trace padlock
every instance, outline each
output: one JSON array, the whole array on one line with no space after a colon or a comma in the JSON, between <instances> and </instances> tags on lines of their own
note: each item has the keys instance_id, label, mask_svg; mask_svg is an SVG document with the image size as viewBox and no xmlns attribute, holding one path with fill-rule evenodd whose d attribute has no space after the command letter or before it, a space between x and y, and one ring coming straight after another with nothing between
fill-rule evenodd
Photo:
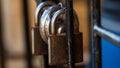
<instances>
[{"instance_id":1,"label":"padlock","mask_svg":"<svg viewBox=\"0 0 120 68\"><path fill-rule=\"evenodd\" d=\"M41 2L37 7L35 11L35 17L34 15L35 19L35 26L32 27L32 51L33 55L47 55L48 51L47 53L48 49L48 46L47 45L42 38L39 32L39 18L40 18L42 14L45 10L46 9L51 6L54 5L55 5L55 3L50 1L44 1L46 2Z\"/></svg>"},{"instance_id":2,"label":"padlock","mask_svg":"<svg viewBox=\"0 0 120 68\"><path fill-rule=\"evenodd\" d=\"M67 55L68 57L67 52L67 47L66 43L67 45L66 37L66 33L59 33L56 32L55 33L56 29L56 24L60 15L65 14L65 8L63 8L54 13L52 17L51 24L49 27L51 27L50 30L50 32L48 36L48 53L49 65L59 65L66 64L67 62ZM79 24L78 19L76 22L75 20L79 18L75 18L78 16L73 16L74 18L74 39L75 43L74 50L75 48L74 55L75 53L74 57L75 55L75 61L76 63L84 61L83 60L83 44L82 33L78 31L79 29ZM60 27L60 29L60 31L58 29L58 32L59 32L61 31L61 29L64 29L65 27L64 25L64 27Z\"/></svg>"},{"instance_id":3,"label":"padlock","mask_svg":"<svg viewBox=\"0 0 120 68\"><path fill-rule=\"evenodd\" d=\"M46 22L48 17L49 16L53 14L53 13L61 8L61 5L57 4L58 5L54 5L46 9L45 10L42 15L40 19L39 26L39 30L42 38L47 44L48 42L47 41L47 37L45 33L45 26L50 23Z\"/></svg>"}]
</instances>

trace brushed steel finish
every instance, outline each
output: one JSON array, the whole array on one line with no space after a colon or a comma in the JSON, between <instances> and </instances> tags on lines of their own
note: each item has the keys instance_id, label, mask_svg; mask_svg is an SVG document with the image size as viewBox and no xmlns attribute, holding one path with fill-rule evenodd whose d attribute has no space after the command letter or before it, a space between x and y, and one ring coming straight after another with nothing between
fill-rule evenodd
<instances>
[{"instance_id":1,"label":"brushed steel finish","mask_svg":"<svg viewBox=\"0 0 120 68\"><path fill-rule=\"evenodd\" d=\"M42 14L45 9L53 5L55 5L55 3L50 1L44 1L46 2L41 2L37 7L35 11L35 16L34 14L35 21L35 25L38 25L39 19L39 18Z\"/></svg>"}]
</instances>

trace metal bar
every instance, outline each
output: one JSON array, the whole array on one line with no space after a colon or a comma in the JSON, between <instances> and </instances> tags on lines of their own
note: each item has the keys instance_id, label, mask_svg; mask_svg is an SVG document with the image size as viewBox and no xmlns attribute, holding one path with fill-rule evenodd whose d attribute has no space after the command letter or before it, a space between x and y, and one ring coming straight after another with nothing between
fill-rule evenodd
<instances>
[{"instance_id":1,"label":"metal bar","mask_svg":"<svg viewBox=\"0 0 120 68\"><path fill-rule=\"evenodd\" d=\"M92 52L93 56L91 56L95 58L92 58L93 62L92 61L93 65L92 68L101 68L102 66L101 61L102 63L101 58L101 40L100 36L96 35L96 33L94 33L94 26L93 28L94 24L98 24L96 25L101 26L101 5L100 7L101 3L101 0L92 0L92 16L91 14L92 18L91 17L92 21L92 33L93 31L92 36L92 43L93 41L92 45L93 49L92 50L93 54Z\"/></svg>"},{"instance_id":2,"label":"metal bar","mask_svg":"<svg viewBox=\"0 0 120 68\"><path fill-rule=\"evenodd\" d=\"M24 26L24 30L25 40L26 49L26 53L27 67L29 68L33 68L32 65L32 54L30 40L30 35L29 26L30 22L29 24L29 20L28 16L29 18L28 13L28 0L24 0L22 1L23 3L23 10L24 22L23 21Z\"/></svg>"},{"instance_id":3,"label":"metal bar","mask_svg":"<svg viewBox=\"0 0 120 68\"><path fill-rule=\"evenodd\" d=\"M92 27L93 29L92 24L93 26L92 19L93 19L92 16L92 12L91 8L92 4L92 0L87 0L87 5L88 9L87 13L88 11L88 21L91 23L88 24L89 28L88 26L89 30L89 38L90 42L89 40L90 46L89 45L90 50L89 48L90 52L90 57L91 55L90 59L92 60L88 63L89 68L93 68L94 64L93 66L93 61L92 61L94 57L93 54L93 46L92 48L93 44L93 32Z\"/></svg>"},{"instance_id":4,"label":"metal bar","mask_svg":"<svg viewBox=\"0 0 120 68\"><path fill-rule=\"evenodd\" d=\"M94 34L94 38L95 52L95 58L94 56L95 60L95 68L102 68L101 59L101 36L100 38L97 34L96 37ZM97 1L93 3L97 4L93 6L97 9L94 10L94 12L96 16L93 16L96 18L96 22L94 22L94 25L97 21L97 25L100 26L101 26L101 5L100 7L101 3L101 0L94 0Z\"/></svg>"},{"instance_id":5,"label":"metal bar","mask_svg":"<svg viewBox=\"0 0 120 68\"><path fill-rule=\"evenodd\" d=\"M120 36L116 35L116 34L102 28L96 25L94 25L94 32L101 37L102 37L118 45L119 47L120 45Z\"/></svg>"},{"instance_id":6,"label":"metal bar","mask_svg":"<svg viewBox=\"0 0 120 68\"><path fill-rule=\"evenodd\" d=\"M74 58L74 54L73 50L74 52L74 46L73 48L74 44L74 39L73 41L74 37L74 33L73 35L74 32L73 27L74 29L73 22L73 0L65 0L66 8L66 23L67 21L66 25L67 37L68 53L68 68L75 68Z\"/></svg>"},{"instance_id":7,"label":"metal bar","mask_svg":"<svg viewBox=\"0 0 120 68\"><path fill-rule=\"evenodd\" d=\"M3 27L2 29L3 22L2 15L3 17L2 10L2 0L0 0L0 66L1 68L5 68L5 58L4 51L3 38L3 31L2 33Z\"/></svg>"},{"instance_id":8,"label":"metal bar","mask_svg":"<svg viewBox=\"0 0 120 68\"><path fill-rule=\"evenodd\" d=\"M94 63L96 63L94 62L94 44L93 44L93 41L94 41L93 35L94 36L94 32L93 32L93 21L95 20L93 19L93 14L95 14L93 13L93 0L90 1L90 7L91 8L90 11L91 13L90 13L90 21L92 22L90 23L90 32L92 32L90 33L91 35L90 35L90 39L92 39L90 40L90 48L91 48L91 63L90 63L91 64L91 67L90 68L94 68ZM92 8L91 7L92 7Z\"/></svg>"}]
</instances>

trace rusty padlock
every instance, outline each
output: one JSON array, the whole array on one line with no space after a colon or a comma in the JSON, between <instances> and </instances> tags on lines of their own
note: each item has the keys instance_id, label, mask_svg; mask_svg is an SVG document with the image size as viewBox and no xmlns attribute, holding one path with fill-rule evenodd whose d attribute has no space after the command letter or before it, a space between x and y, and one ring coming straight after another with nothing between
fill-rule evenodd
<instances>
[{"instance_id":1,"label":"rusty padlock","mask_svg":"<svg viewBox=\"0 0 120 68\"><path fill-rule=\"evenodd\" d=\"M51 27L50 32L48 36L48 53L49 65L59 65L66 64L67 62L67 55L68 57L67 52L67 47L66 43L67 45L66 38L66 33L59 33L55 32L56 30L55 31L56 27L56 22L57 22L60 15L65 14L65 8L63 8L54 13L53 17L52 15L51 25L48 27ZM74 48L75 46L75 52L74 50L75 56L74 54L75 58L75 61L76 63L84 61L83 60L83 46L82 37L82 33L78 31L79 29L79 24L78 26L79 22L75 21L77 19L76 17L78 16L74 16L74 30L77 30L75 31L74 32L75 37L74 38L75 44ZM62 27L60 27L60 29L65 29ZM58 31L60 30L57 31L59 32L62 30ZM76 24L78 25L75 25Z\"/></svg>"},{"instance_id":2,"label":"rusty padlock","mask_svg":"<svg viewBox=\"0 0 120 68\"><path fill-rule=\"evenodd\" d=\"M44 1L46 2L41 2L37 7L35 11L35 17L34 15L35 19L35 26L32 27L32 53L35 55L47 55L47 51L48 49L47 45L43 40L39 32L39 18L40 18L42 14L45 10L46 9L51 6L54 5L55 5L55 3L50 1Z\"/></svg>"}]
</instances>

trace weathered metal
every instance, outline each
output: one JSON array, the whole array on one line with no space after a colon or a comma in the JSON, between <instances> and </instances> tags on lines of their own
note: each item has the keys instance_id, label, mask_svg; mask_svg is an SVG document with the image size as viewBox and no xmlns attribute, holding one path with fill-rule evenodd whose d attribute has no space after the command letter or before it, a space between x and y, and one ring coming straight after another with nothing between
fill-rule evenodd
<instances>
[{"instance_id":1,"label":"weathered metal","mask_svg":"<svg viewBox=\"0 0 120 68\"><path fill-rule=\"evenodd\" d=\"M35 26L37 27L32 27L32 38L33 36L32 40L33 44L32 42L33 46L33 50L32 50L34 55L47 55L48 47L46 43L45 43L41 37L40 33L39 32L39 27Z\"/></svg>"},{"instance_id":2,"label":"weathered metal","mask_svg":"<svg viewBox=\"0 0 120 68\"><path fill-rule=\"evenodd\" d=\"M49 60L49 64L52 65L57 65L66 64L68 62L67 59L68 55L67 52L68 48L67 45L66 34L64 33L60 34L52 35L49 35L50 38L48 40L49 43L48 46L49 44L48 49L49 49L48 51L49 53L48 52ZM72 52L76 55L74 55L75 57L75 62L77 63L78 62L82 62L83 60L83 45L82 41L83 43L82 39L83 41L82 37L82 33L75 33L74 36L75 34L74 43L75 41L75 46L73 46L73 49L76 51Z\"/></svg>"}]
</instances>

